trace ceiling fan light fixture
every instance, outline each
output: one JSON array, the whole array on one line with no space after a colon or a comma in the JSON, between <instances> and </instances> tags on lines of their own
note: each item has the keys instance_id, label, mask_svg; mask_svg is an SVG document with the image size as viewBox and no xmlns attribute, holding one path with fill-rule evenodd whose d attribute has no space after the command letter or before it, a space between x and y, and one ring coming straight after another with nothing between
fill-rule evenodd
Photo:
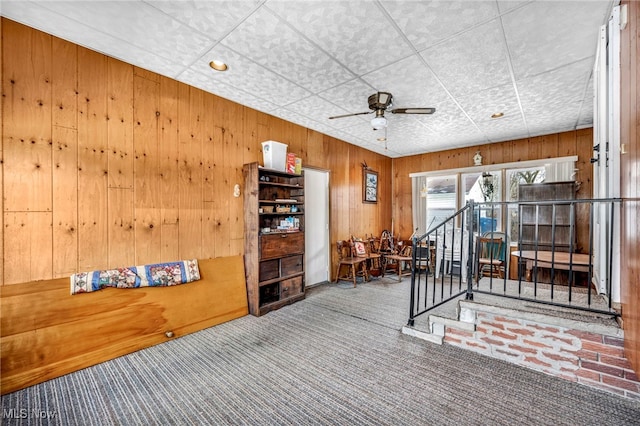
<instances>
[{"instance_id":1,"label":"ceiling fan light fixture","mask_svg":"<svg viewBox=\"0 0 640 426\"><path fill-rule=\"evenodd\" d=\"M217 71L225 71L228 69L228 65L224 62L220 60L212 60L209 64L209 66L213 69Z\"/></svg>"},{"instance_id":2,"label":"ceiling fan light fixture","mask_svg":"<svg viewBox=\"0 0 640 426\"><path fill-rule=\"evenodd\" d=\"M500 118L504 116L504 113L502 112L498 112L491 115L492 120L493 119L497 119Z\"/></svg>"},{"instance_id":3,"label":"ceiling fan light fixture","mask_svg":"<svg viewBox=\"0 0 640 426\"><path fill-rule=\"evenodd\" d=\"M376 116L378 117L374 117L371 121L371 126L372 126L374 130L378 130L383 129L387 127L387 119L383 116Z\"/></svg>"}]
</instances>

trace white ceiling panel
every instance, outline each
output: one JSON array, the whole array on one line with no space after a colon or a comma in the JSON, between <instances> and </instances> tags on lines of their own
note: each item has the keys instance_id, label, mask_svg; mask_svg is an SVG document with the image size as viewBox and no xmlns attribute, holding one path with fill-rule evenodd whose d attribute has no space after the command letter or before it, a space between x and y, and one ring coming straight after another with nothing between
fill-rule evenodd
<instances>
[{"instance_id":1,"label":"white ceiling panel","mask_svg":"<svg viewBox=\"0 0 640 426\"><path fill-rule=\"evenodd\" d=\"M571 1L467 0L214 0L36 1L2 0L1 15L96 51L186 83L247 106L393 158L401 156L521 138L590 126L593 122L593 85L591 76L600 26L605 23L616 0ZM388 120L386 143L375 140L385 131L373 131L370 122L374 114L366 99L377 91L387 91L393 94L393 103L381 111ZM435 107L434 115L393 115L390 110L403 107ZM213 71L208 64L213 59L225 59L230 69L222 73ZM369 112L369 114L329 120L328 116ZM506 115L497 121L489 118L496 111Z\"/></svg>"},{"instance_id":2,"label":"white ceiling panel","mask_svg":"<svg viewBox=\"0 0 640 426\"><path fill-rule=\"evenodd\" d=\"M583 103L585 91L589 81L590 69L587 65L592 63L593 59L589 58L566 67L545 73L519 82L518 86L523 109L527 122L533 132L553 122L557 127L577 126L580 110ZM549 95L554 92L554 96Z\"/></svg>"},{"instance_id":3,"label":"white ceiling panel","mask_svg":"<svg viewBox=\"0 0 640 426\"><path fill-rule=\"evenodd\" d=\"M253 14L234 31L223 40L225 45L232 46L235 51L270 69L285 78L306 88L314 94L354 78L352 74L331 57L289 26L266 8L261 8Z\"/></svg>"},{"instance_id":4,"label":"white ceiling panel","mask_svg":"<svg viewBox=\"0 0 640 426\"><path fill-rule=\"evenodd\" d=\"M496 1L435 1L381 1L383 6L394 20L409 41L417 51L422 50L468 29L476 25L494 18L498 16Z\"/></svg>"},{"instance_id":5,"label":"white ceiling panel","mask_svg":"<svg viewBox=\"0 0 640 426\"><path fill-rule=\"evenodd\" d=\"M504 29L513 64L516 80L518 80L557 68L594 55L598 36L598 29L604 22L610 8L611 1L557 1L553 2L541 1L532 2L503 16Z\"/></svg>"},{"instance_id":6,"label":"white ceiling panel","mask_svg":"<svg viewBox=\"0 0 640 426\"><path fill-rule=\"evenodd\" d=\"M455 96L462 96L468 93L478 92L491 87L499 86L509 83L511 79L508 63L508 57L503 40L503 33L499 22L495 20L479 26L460 35L421 52L422 56L447 89Z\"/></svg>"},{"instance_id":7,"label":"white ceiling panel","mask_svg":"<svg viewBox=\"0 0 640 426\"><path fill-rule=\"evenodd\" d=\"M394 97L394 107L435 107L438 112L440 101L448 100L449 96L438 80L419 55L415 55L365 75L361 78L377 90L391 92Z\"/></svg>"},{"instance_id":8,"label":"white ceiling panel","mask_svg":"<svg viewBox=\"0 0 640 426\"><path fill-rule=\"evenodd\" d=\"M352 0L350 1L315 1L307 2L271 1L267 6L282 17L299 31L344 65L348 64L349 69L357 75L361 75L410 55L414 52L392 22L387 20L383 9L375 2L368 0Z\"/></svg>"},{"instance_id":9,"label":"white ceiling panel","mask_svg":"<svg viewBox=\"0 0 640 426\"><path fill-rule=\"evenodd\" d=\"M532 0L497 0L498 8L501 14L503 14L511 10L521 7L526 4L530 2Z\"/></svg>"},{"instance_id":10,"label":"white ceiling panel","mask_svg":"<svg viewBox=\"0 0 640 426\"><path fill-rule=\"evenodd\" d=\"M285 107L288 110L309 118L318 123L330 128L334 126L341 128L350 127L356 125L360 125L364 123L368 125L369 119L359 117L361 116L347 117L335 121L329 120L329 116L348 114L349 112L338 107L334 104L324 99L317 96L312 96L290 104Z\"/></svg>"},{"instance_id":11,"label":"white ceiling panel","mask_svg":"<svg viewBox=\"0 0 640 426\"><path fill-rule=\"evenodd\" d=\"M245 91L221 81L214 80L205 74L198 72L193 69L188 69L177 79L179 81L208 92L215 93L219 96L224 98L260 111L268 113L278 108L278 105L261 98L256 97L253 93Z\"/></svg>"},{"instance_id":12,"label":"white ceiling panel","mask_svg":"<svg viewBox=\"0 0 640 426\"><path fill-rule=\"evenodd\" d=\"M592 127L594 122L594 96L589 96L594 94L593 75L592 75L589 81L589 83L585 91L585 98L582 104L580 114L578 119L577 128L588 127Z\"/></svg>"},{"instance_id":13,"label":"white ceiling panel","mask_svg":"<svg viewBox=\"0 0 640 426\"><path fill-rule=\"evenodd\" d=\"M368 96L376 91L371 85L358 78L334 87L320 93L319 96L328 101L340 107L348 113L363 112L368 111L368 107L367 100ZM337 120L334 125L339 125Z\"/></svg>"},{"instance_id":14,"label":"white ceiling panel","mask_svg":"<svg viewBox=\"0 0 640 426\"><path fill-rule=\"evenodd\" d=\"M193 64L191 69L201 73L213 81L219 81L228 85L253 94L279 106L287 105L312 94L303 87L289 80L284 78L265 67L239 54L223 43L217 45L200 60ZM220 56L231 64L228 71L222 73L214 71L209 65L209 61Z\"/></svg>"},{"instance_id":15,"label":"white ceiling panel","mask_svg":"<svg viewBox=\"0 0 640 426\"><path fill-rule=\"evenodd\" d=\"M507 84L502 86L494 87L462 96L457 99L461 107L474 122L478 124L494 121L490 116L495 113L503 113L505 117L522 117L520 105L516 96L516 90L512 84Z\"/></svg>"},{"instance_id":16,"label":"white ceiling panel","mask_svg":"<svg viewBox=\"0 0 640 426\"><path fill-rule=\"evenodd\" d=\"M188 26L196 30L214 40L220 40L230 32L234 30L238 23L243 21L258 8L261 2L260 0L220 0L210 1L194 0L168 1L146 0L147 3Z\"/></svg>"}]
</instances>

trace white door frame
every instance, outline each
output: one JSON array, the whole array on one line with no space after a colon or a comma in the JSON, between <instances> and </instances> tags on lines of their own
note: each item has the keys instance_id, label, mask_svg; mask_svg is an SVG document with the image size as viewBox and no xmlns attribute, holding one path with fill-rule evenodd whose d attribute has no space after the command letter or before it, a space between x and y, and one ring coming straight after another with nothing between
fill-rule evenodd
<instances>
[{"instance_id":1,"label":"white door frame","mask_svg":"<svg viewBox=\"0 0 640 426\"><path fill-rule=\"evenodd\" d=\"M308 287L331 280L331 272L329 214L329 188L330 172L327 170L311 168L304 168L305 174L305 282ZM312 183L307 179L313 178L316 182Z\"/></svg>"}]
</instances>

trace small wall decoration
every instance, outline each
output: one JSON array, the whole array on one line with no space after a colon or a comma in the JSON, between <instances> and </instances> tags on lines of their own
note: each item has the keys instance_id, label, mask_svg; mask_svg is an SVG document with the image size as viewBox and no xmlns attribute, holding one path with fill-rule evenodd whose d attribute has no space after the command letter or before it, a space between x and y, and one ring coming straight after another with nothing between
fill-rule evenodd
<instances>
[{"instance_id":1,"label":"small wall decoration","mask_svg":"<svg viewBox=\"0 0 640 426\"><path fill-rule=\"evenodd\" d=\"M378 172L372 170L367 168L363 168L363 203L377 203L378 199Z\"/></svg>"},{"instance_id":2,"label":"small wall decoration","mask_svg":"<svg viewBox=\"0 0 640 426\"><path fill-rule=\"evenodd\" d=\"M478 152L477 150L473 158L475 167L476 166L481 166L482 164L482 157L479 150Z\"/></svg>"}]
</instances>

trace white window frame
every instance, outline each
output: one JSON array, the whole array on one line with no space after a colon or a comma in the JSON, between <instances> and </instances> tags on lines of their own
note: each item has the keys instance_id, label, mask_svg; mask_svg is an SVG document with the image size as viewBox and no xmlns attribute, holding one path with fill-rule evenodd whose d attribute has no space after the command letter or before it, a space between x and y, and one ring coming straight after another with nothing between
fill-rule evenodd
<instances>
[{"instance_id":1,"label":"white window frame","mask_svg":"<svg viewBox=\"0 0 640 426\"><path fill-rule=\"evenodd\" d=\"M555 169L562 163L573 162L574 166L578 160L578 156L567 156L565 157L560 157L504 163L442 170L411 173L408 177L412 178L413 192L413 197L412 210L414 221L413 227L420 232L428 227L428 223L422 223L421 219L426 221L427 214L425 209L424 215L419 214L413 209L426 207L424 200L420 200L420 190L419 186L414 184L421 178L438 177L457 175L456 190L456 201L458 204L456 211L462 208L460 191L461 185L460 179L462 174L471 173L494 172L499 171L502 177L501 194L500 199L505 201L506 197L505 191L506 186L504 183L506 169L514 169L534 167L544 167L547 169Z\"/></svg>"}]
</instances>

